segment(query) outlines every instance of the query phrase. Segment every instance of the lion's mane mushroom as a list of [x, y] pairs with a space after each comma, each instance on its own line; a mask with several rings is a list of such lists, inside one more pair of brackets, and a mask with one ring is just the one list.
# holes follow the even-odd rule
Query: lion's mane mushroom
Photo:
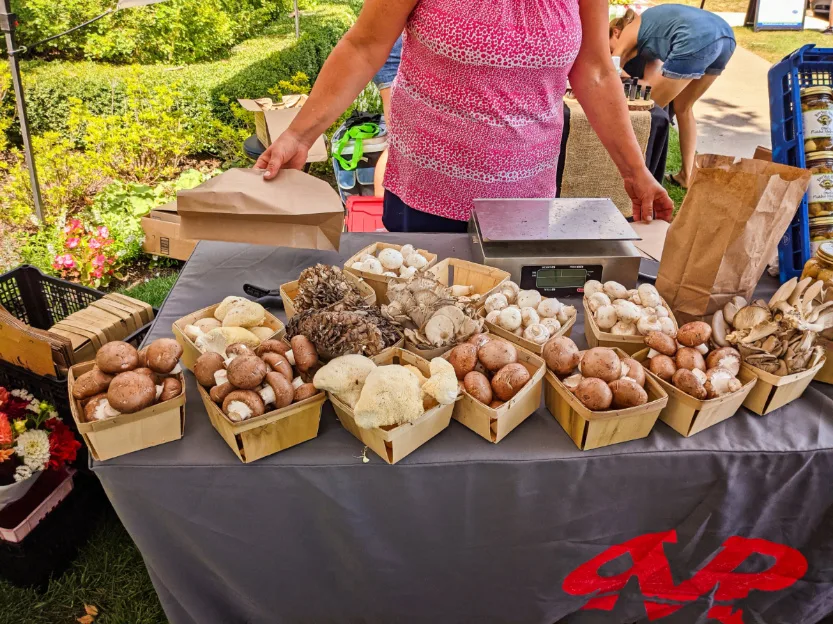
[[335, 358], [316, 372], [312, 382], [316, 388], [330, 393], [353, 409], [359, 399], [363, 387], [368, 376], [377, 366], [372, 360], [362, 355], [352, 354]]
[[290, 342], [292, 352], [294, 355], [296, 366], [299, 372], [304, 373], [309, 371], [318, 364], [319, 359], [318, 354], [312, 342], [305, 335], [297, 335], [292, 337]]
[[166, 377], [162, 383], [162, 390], [157, 401], [164, 402], [173, 399], [180, 395], [182, 391], [182, 386], [180, 380], [174, 377]]
[[[391, 426], [411, 422], [417, 419], [424, 413], [422, 396], [423, 392], [416, 377], [404, 367], [396, 365], [388, 365], [375, 368], [367, 377], [359, 399], [353, 411], [357, 426], [366, 429], [385, 426]], [[456, 387], [456, 376], [454, 382]]]
[[170, 374], [175, 370], [179, 362], [179, 358], [182, 356], [183, 350], [176, 340], [168, 338], [162, 338], [154, 341], [147, 348], [147, 367], [156, 372], [162, 374]]
[[264, 381], [264, 386], [258, 392], [266, 405], [270, 405], [274, 404], [274, 409], [280, 409], [289, 405], [293, 402], [295, 391], [290, 381], [285, 378], [282, 374], [275, 372], [268, 372]]
[[449, 405], [456, 401], [458, 394], [458, 384], [454, 366], [444, 358], [438, 357], [432, 359], [430, 363], [430, 377], [422, 386], [422, 391], [434, 398], [440, 405]]
[[120, 412], [112, 407], [109, 403], [105, 394], [100, 394], [88, 402], [84, 408], [84, 418], [85, 422], [94, 422], [119, 415]]
[[268, 371], [266, 363], [261, 359], [254, 355], [243, 355], [235, 358], [228, 365], [227, 371], [228, 375], [228, 381], [237, 388], [245, 390], [251, 390], [258, 387], [263, 381]]
[[156, 386], [150, 377], [133, 372], [125, 372], [116, 376], [110, 384], [107, 394], [107, 400], [112, 407], [122, 413], [135, 413], [152, 405], [156, 399]]
[[221, 354], [213, 352], [208, 352], [203, 354], [196, 360], [193, 370], [195, 376], [199, 384], [204, 387], [209, 388], [215, 385], [215, 372], [224, 369], [224, 360]]
[[96, 353], [96, 364], [99, 369], [105, 373], [112, 375], [132, 370], [140, 366], [137, 349], [128, 343], [121, 341], [115, 341], [106, 344]]
[[251, 390], [233, 390], [224, 399], [222, 405], [223, 412], [233, 421], [238, 422], [262, 415], [265, 411], [265, 407], [260, 395]]
[[270, 339], [262, 342], [255, 350], [255, 354], [260, 357], [262, 357], [267, 353], [277, 353], [283, 356], [290, 350], [290, 346], [280, 340]]
[[73, 398], [80, 400], [84, 399], [106, 392], [114, 376], [105, 373], [97, 367], [94, 368], [78, 377], [75, 381], [72, 391]]

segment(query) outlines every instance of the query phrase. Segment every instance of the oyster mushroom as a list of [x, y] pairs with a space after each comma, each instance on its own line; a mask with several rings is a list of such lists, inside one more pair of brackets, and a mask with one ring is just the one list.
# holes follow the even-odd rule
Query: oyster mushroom
[[432, 345], [439, 347], [448, 344], [453, 338], [455, 334], [454, 324], [452, 320], [446, 316], [438, 315], [434, 315], [427, 323], [424, 330], [425, 336]]

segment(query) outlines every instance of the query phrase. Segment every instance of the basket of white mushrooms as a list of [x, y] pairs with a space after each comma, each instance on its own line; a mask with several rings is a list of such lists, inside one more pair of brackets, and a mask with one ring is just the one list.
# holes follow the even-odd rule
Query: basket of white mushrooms
[[577, 314], [574, 306], [564, 304], [557, 299], [544, 297], [536, 290], [521, 290], [517, 283], [506, 281], [500, 285], [497, 291], [487, 297], [480, 313], [485, 316], [487, 330], [538, 355], [542, 354], [544, 344], [554, 336], [570, 336]]
[[678, 324], [670, 308], [653, 285], [643, 284], [636, 289], [629, 289], [615, 281], [602, 282], [591, 280], [584, 284], [585, 335], [588, 345], [592, 348], [597, 346], [619, 348], [629, 354], [633, 354], [645, 348], [645, 337], [652, 332], [659, 332], [675, 338], [678, 328]]
[[387, 303], [386, 295], [388, 284], [391, 280], [396, 282], [409, 279], [431, 267], [437, 262], [437, 255], [409, 244], [401, 245], [377, 242], [362, 249], [345, 262], [345, 271], [361, 278], [375, 290], [378, 304]]

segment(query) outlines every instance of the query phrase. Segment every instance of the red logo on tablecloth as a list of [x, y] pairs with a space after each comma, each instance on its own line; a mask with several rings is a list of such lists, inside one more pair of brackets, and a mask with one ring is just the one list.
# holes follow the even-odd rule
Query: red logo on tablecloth
[[[734, 536], [726, 539], [717, 555], [691, 578], [676, 585], [673, 580], [670, 565], [663, 548], [663, 543], [677, 543], [676, 530], [667, 532], [647, 534], [610, 548], [581, 566], [567, 576], [563, 584], [564, 591], [572, 595], [581, 596], [593, 595], [582, 609], [611, 611], [629, 579], [635, 576], [638, 580], [648, 618], [650, 622], [671, 615], [693, 601], [714, 591], [714, 600], [718, 602], [731, 602], [748, 597], [751, 590], [776, 591], [789, 587], [805, 575], [808, 566], [805, 557], [794, 548], [760, 539], [751, 539]], [[711, 606], [707, 616], [723, 624], [744, 624], [742, 611], [731, 604]], [[765, 571], [756, 573], [744, 573], [734, 572], [753, 554], [769, 556], [776, 561]], [[606, 564], [629, 554], [633, 565], [625, 572], [612, 576], [601, 576], [598, 571]]]

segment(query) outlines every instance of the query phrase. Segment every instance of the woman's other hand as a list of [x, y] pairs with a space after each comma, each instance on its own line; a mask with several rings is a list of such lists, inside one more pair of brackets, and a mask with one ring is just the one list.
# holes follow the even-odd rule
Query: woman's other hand
[[301, 141], [295, 133], [290, 130], [286, 130], [276, 139], [258, 159], [254, 167], [256, 169], [265, 169], [267, 173], [263, 176], [267, 180], [273, 179], [280, 169], [302, 169], [306, 163], [310, 148]]
[[654, 218], [670, 222], [672, 220], [674, 205], [667, 192], [656, 180], [645, 167], [633, 176], [624, 178], [625, 188], [633, 204], [633, 220], [651, 222]]

